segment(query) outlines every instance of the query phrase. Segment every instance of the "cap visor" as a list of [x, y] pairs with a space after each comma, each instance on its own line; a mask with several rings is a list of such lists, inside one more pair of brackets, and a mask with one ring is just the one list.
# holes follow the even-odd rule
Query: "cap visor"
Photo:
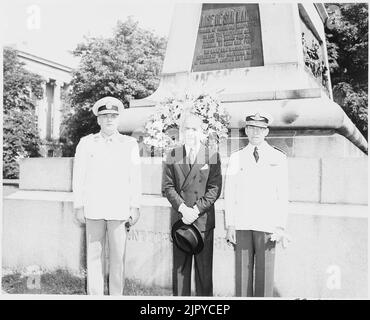
[[246, 126], [252, 126], [257, 127], [266, 128], [269, 126], [265, 123], [264, 123], [256, 121], [248, 121], [250, 122], [246, 122]]
[[97, 114], [97, 115], [112, 114], [117, 114], [118, 116], [119, 112], [115, 110], [101, 110], [103, 111], [99, 111]]

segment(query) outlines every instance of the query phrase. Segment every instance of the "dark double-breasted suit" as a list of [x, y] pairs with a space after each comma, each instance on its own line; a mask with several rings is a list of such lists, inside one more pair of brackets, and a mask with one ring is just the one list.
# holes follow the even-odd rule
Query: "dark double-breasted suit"
[[[215, 212], [214, 203], [220, 196], [222, 185], [222, 181], [220, 157], [217, 152], [213, 152], [203, 146], [201, 146], [195, 160], [194, 164], [190, 165], [187, 159], [185, 145], [172, 150], [167, 157], [163, 170], [162, 190], [172, 206], [171, 219], [172, 225], [178, 220], [182, 218], [182, 214], [178, 212], [179, 206], [183, 203], [189, 207], [197, 206], [200, 213], [198, 219], [192, 224], [196, 225], [201, 232], [204, 240], [204, 249], [198, 254], [194, 255], [195, 265], [194, 264], [195, 274], [196, 295], [201, 296], [213, 296], [212, 266], [213, 254], [213, 233], [215, 226]], [[192, 259], [193, 255], [187, 254], [180, 250], [174, 244], [173, 249], [173, 291], [174, 295], [188, 296], [191, 292], [191, 275]]]

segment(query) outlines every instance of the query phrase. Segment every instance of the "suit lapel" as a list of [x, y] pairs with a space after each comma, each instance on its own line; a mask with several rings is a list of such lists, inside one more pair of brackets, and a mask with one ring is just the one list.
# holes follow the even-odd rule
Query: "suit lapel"
[[182, 148], [177, 148], [178, 154], [176, 154], [176, 166], [177, 164], [180, 168], [183, 174], [183, 180], [179, 181], [180, 186], [180, 190], [182, 190], [184, 184], [190, 172], [190, 168], [189, 165], [186, 160], [186, 153], [185, 146], [182, 146]]
[[[183, 184], [181, 189], [185, 189], [197, 174], [205, 163], [206, 163], [206, 159], [205, 150], [204, 146], [201, 146], [195, 159], [195, 161], [188, 173]], [[187, 164], [186, 165], [189, 169], [189, 165]]]
[[190, 172], [190, 167], [188, 163], [186, 163], [186, 159], [185, 158], [182, 162], [178, 163], [179, 166], [183, 173], [185, 181], [188, 176]]

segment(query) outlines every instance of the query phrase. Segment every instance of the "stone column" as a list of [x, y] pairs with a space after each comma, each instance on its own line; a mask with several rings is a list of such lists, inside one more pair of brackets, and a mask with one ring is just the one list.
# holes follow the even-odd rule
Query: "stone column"
[[55, 139], [59, 139], [60, 135], [61, 115], [61, 87], [64, 83], [57, 80], [56, 79], [54, 86], [53, 104], [52, 117], [52, 133], [51, 135], [53, 140]]
[[41, 100], [37, 101], [36, 110], [38, 124], [38, 128], [39, 136], [42, 140], [46, 139], [47, 129], [47, 104], [46, 87], [47, 81], [43, 81], [42, 84], [43, 93], [43, 97]]

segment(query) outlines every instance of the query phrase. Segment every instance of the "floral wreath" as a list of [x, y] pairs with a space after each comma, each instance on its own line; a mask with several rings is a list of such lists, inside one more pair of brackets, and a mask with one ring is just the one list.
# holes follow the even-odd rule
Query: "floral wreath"
[[181, 134], [177, 140], [176, 135], [179, 134], [180, 117], [182, 112], [186, 109], [199, 116], [202, 120], [203, 135], [202, 140], [206, 146], [210, 146], [219, 143], [228, 138], [228, 128], [230, 121], [230, 116], [225, 110], [216, 95], [209, 93], [201, 93], [196, 95], [188, 94], [181, 98], [175, 97], [166, 98], [156, 106], [157, 110], [150, 116], [145, 125], [144, 134], [144, 143], [158, 148], [169, 149], [181, 144]]

